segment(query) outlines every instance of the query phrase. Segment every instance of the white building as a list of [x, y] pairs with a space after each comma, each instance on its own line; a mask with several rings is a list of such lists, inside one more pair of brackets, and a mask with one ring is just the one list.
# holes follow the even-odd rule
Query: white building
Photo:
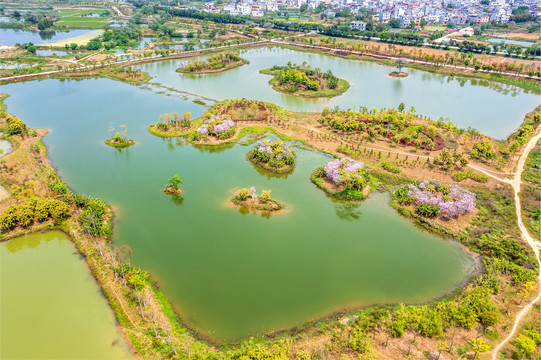
[[361, 31], [365, 31], [366, 29], [366, 23], [363, 21], [354, 21], [350, 23], [350, 27], [357, 30]]

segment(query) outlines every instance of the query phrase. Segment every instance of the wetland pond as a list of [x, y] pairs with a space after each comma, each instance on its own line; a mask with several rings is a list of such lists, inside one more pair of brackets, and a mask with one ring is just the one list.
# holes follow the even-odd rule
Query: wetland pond
[[20, 237], [0, 243], [0, 282], [2, 286], [0, 296], [0, 331], [1, 337], [0, 358], [5, 359], [135, 359], [120, 332], [112, 311], [85, 263], [67, 236], [60, 231], [49, 231]]
[[31, 42], [35, 44], [50, 44], [62, 41], [69, 43], [71, 39], [78, 37], [91, 35], [98, 36], [102, 31], [77, 29], [65, 31], [51, 31], [35, 32], [16, 29], [4, 28], [6, 29], [0, 29], [0, 45], [13, 46], [16, 44], [22, 44]]
[[[50, 79], [1, 86], [0, 91], [11, 95], [5, 101], [10, 111], [31, 126], [52, 130], [44, 139], [51, 160], [62, 178], [74, 191], [98, 197], [113, 205], [116, 212], [114, 240], [117, 245], [128, 244], [132, 251], [132, 262], [151, 273], [184, 322], [201, 335], [222, 342], [289, 328], [342, 310], [382, 303], [419, 303], [428, 301], [451, 291], [468, 279], [475, 268], [475, 260], [455, 242], [445, 240], [419, 229], [389, 206], [387, 194], [373, 193], [367, 201], [351, 204], [333, 201], [311, 183], [309, 178], [312, 171], [330, 160], [329, 156], [318, 152], [296, 148], [297, 166], [293, 174], [279, 178], [258, 172], [244, 157], [253, 146], [236, 145], [218, 148], [198, 148], [185, 144], [182, 139], [161, 139], [148, 133], [148, 125], [158, 121], [160, 114], [190, 111], [195, 119], [207, 108], [175, 96], [165, 96], [109, 79], [57, 80]], [[288, 206], [284, 212], [266, 216], [227, 205], [234, 188], [250, 186], [272, 190], [272, 197]], [[108, 129], [111, 125], [118, 129], [121, 124], [127, 125], [128, 136], [137, 142], [136, 146], [120, 151], [106, 146], [102, 141], [111, 135]], [[177, 173], [182, 176], [183, 197], [172, 197], [160, 192], [170, 177]]]
[[[192, 75], [174, 72], [185, 59], [168, 60], [143, 64], [136, 67], [155, 77], [151, 82], [160, 84], [167, 87], [217, 100], [243, 98], [267, 101], [294, 111], [320, 111], [325, 107], [331, 108], [338, 106], [343, 109], [350, 108], [356, 110], [361, 106], [381, 108], [396, 108], [402, 101], [408, 110], [413, 105], [418, 113], [429, 116], [436, 120], [441, 117], [448, 118], [459, 127], [466, 128], [470, 126], [497, 139], [503, 139], [519, 127], [525, 115], [536, 107], [540, 103], [538, 95], [515, 86], [485, 80], [471, 79], [455, 76], [448, 76], [407, 68], [408, 78], [392, 78], [387, 75], [397, 68], [367, 61], [362, 61], [298, 51], [277, 47], [269, 48], [265, 47], [241, 51], [241, 57], [249, 61], [249, 64], [220, 73]], [[290, 62], [298, 64], [305, 62], [315, 68], [319, 67], [323, 72], [330, 68], [336, 76], [350, 82], [350, 88], [343, 94], [333, 98], [307, 99], [276, 92], [268, 83], [272, 76], [259, 74], [260, 70], [270, 68], [275, 65], [283, 66]]]

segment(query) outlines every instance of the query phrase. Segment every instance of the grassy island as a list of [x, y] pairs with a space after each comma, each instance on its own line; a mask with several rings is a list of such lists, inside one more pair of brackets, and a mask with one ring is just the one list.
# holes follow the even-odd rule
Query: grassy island
[[238, 53], [230, 52], [226, 52], [209, 57], [206, 61], [198, 61], [188, 62], [185, 66], [181, 67], [176, 70], [177, 72], [194, 74], [209, 73], [221, 72], [229, 70], [243, 65], [248, 63], [248, 61], [244, 59], [240, 58]]
[[335, 76], [330, 69], [323, 73], [319, 68], [313, 69], [310, 66], [303, 63], [302, 65], [292, 64], [289, 62], [287, 66], [280, 67], [276, 65], [269, 69], [260, 70], [260, 73], [275, 76], [269, 82], [276, 91], [288, 94], [292, 94], [298, 96], [310, 98], [323, 97], [333, 97], [343, 93], [350, 87], [348, 82]]
[[118, 135], [115, 135], [117, 136], [105, 140], [105, 144], [117, 148], [125, 148], [131, 146], [135, 144], [135, 141], [132, 139], [127, 139], [122, 137]]
[[[135, 141], [132, 139], [128, 139], [127, 136], [127, 129], [125, 125], [120, 125], [120, 131], [110, 138], [105, 140], [105, 144], [116, 148], [126, 148], [135, 144]], [[115, 130], [112, 126], [109, 130], [111, 131], [115, 131]]]
[[149, 131], [154, 135], [162, 137], [172, 137], [183, 136], [188, 135], [192, 127], [191, 117], [191, 113], [189, 112], [184, 113], [181, 119], [176, 112], [169, 114], [164, 114], [160, 116], [160, 123], [149, 125]]
[[286, 144], [280, 141], [271, 142], [266, 140], [267, 141], [258, 142], [253, 149], [247, 155], [247, 159], [255, 166], [271, 172], [280, 173], [288, 173], [294, 171], [295, 161], [295, 154]]
[[311, 174], [311, 181], [320, 188], [332, 197], [339, 199], [350, 200], [358, 200], [365, 199], [368, 195], [370, 191], [370, 176], [367, 171], [362, 162], [357, 162], [350, 158], [345, 158], [341, 159], [336, 159], [317, 169]]
[[254, 187], [249, 188], [251, 189], [241, 189], [237, 191], [231, 201], [232, 203], [236, 205], [253, 209], [260, 211], [266, 211], [271, 212], [280, 210], [284, 208], [284, 206], [278, 202], [270, 198], [271, 190], [263, 190], [261, 195], [258, 196]]

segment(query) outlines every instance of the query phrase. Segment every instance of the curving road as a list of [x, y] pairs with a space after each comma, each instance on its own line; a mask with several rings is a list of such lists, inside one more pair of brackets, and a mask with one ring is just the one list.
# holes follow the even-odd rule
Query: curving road
[[[540, 253], [541, 243], [535, 240], [528, 232], [522, 220], [521, 209], [521, 201], [519, 195], [522, 182], [522, 174], [528, 155], [541, 138], [541, 132], [530, 139], [519, 160], [516, 173], [513, 179], [498, 180], [509, 184], [513, 187], [515, 200], [515, 205], [518, 224], [522, 237], [534, 251], [536, 259], [540, 268], [540, 272], [538, 275], [538, 281], [541, 286], [541, 267]], [[498, 360], [498, 356], [501, 349], [512, 339], [515, 334], [520, 322], [531, 309], [535, 303], [541, 299], [541, 288], [536, 298], [526, 304], [523, 308], [517, 315], [511, 331], [506, 338], [496, 345], [490, 353], [492, 354], [492, 360]], [[498, 179], [492, 175], [486, 174], [492, 177]]]

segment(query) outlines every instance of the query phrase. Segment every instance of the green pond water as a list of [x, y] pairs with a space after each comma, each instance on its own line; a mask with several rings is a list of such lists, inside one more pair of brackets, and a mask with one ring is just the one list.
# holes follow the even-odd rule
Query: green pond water
[[[408, 109], [413, 105], [418, 113], [437, 119], [441, 117], [448, 118], [460, 127], [466, 128], [470, 126], [479, 130], [483, 133], [498, 139], [505, 138], [522, 124], [524, 115], [541, 103], [539, 96], [514, 86], [490, 81], [444, 76], [419, 70], [407, 69], [409, 76], [405, 78], [392, 78], [387, 75], [397, 68], [371, 62], [347, 59], [275, 47], [245, 50], [240, 53], [242, 57], [249, 60], [250, 64], [221, 73], [192, 75], [174, 72], [185, 59], [169, 60], [144, 64], [137, 66], [156, 78], [150, 81], [164, 86], [218, 100], [233, 98], [244, 98], [268, 101], [295, 111], [320, 111], [325, 107], [336, 107], [358, 109], [358, 106], [396, 108], [403, 101]], [[343, 94], [333, 98], [307, 99], [275, 92], [268, 83], [272, 76], [258, 73], [263, 69], [270, 68], [274, 65], [286, 65], [289, 61], [299, 64], [306, 62], [314, 68], [318, 67], [324, 70], [331, 69], [335, 75], [350, 82], [350, 89]]]
[[50, 231], [16, 238], [0, 244], [0, 359], [26, 359], [134, 359], [115, 322], [113, 314], [84, 261], [79, 255], [71, 242], [64, 233], [57, 231]]
[[[114, 240], [117, 245], [126, 244], [132, 248], [132, 262], [151, 273], [186, 324], [202, 335], [218, 341], [231, 341], [253, 335], [284, 329], [346, 309], [380, 303], [418, 303], [428, 301], [451, 290], [468, 278], [475, 267], [473, 259], [456, 244], [419, 230], [408, 220], [399, 216], [388, 204], [388, 195], [375, 193], [366, 202], [351, 204], [333, 201], [311, 183], [309, 177], [313, 169], [331, 160], [328, 156], [318, 152], [296, 149], [298, 163], [294, 173], [286, 177], [273, 177], [256, 171], [244, 157], [252, 146], [237, 145], [221, 149], [195, 148], [179, 139], [164, 140], [150, 134], [146, 128], [163, 113], [191, 111], [194, 117], [201, 115], [205, 108], [180, 98], [161, 95], [106, 78], [78, 81], [45, 80], [2, 86], [0, 90], [11, 95], [5, 100], [9, 110], [31, 126], [51, 129], [45, 140], [52, 161], [63, 179], [74, 191], [100, 197], [113, 205], [116, 211]], [[228, 201], [236, 187], [250, 187], [272, 190], [272, 197], [285, 203], [288, 209], [282, 213], [265, 216], [229, 206]], [[123, 152], [102, 144], [109, 135], [107, 129], [111, 123], [117, 128], [121, 124], [127, 124], [128, 135], [138, 143]], [[171, 197], [160, 192], [166, 182], [175, 173], [182, 175], [184, 192], [181, 197]]]

